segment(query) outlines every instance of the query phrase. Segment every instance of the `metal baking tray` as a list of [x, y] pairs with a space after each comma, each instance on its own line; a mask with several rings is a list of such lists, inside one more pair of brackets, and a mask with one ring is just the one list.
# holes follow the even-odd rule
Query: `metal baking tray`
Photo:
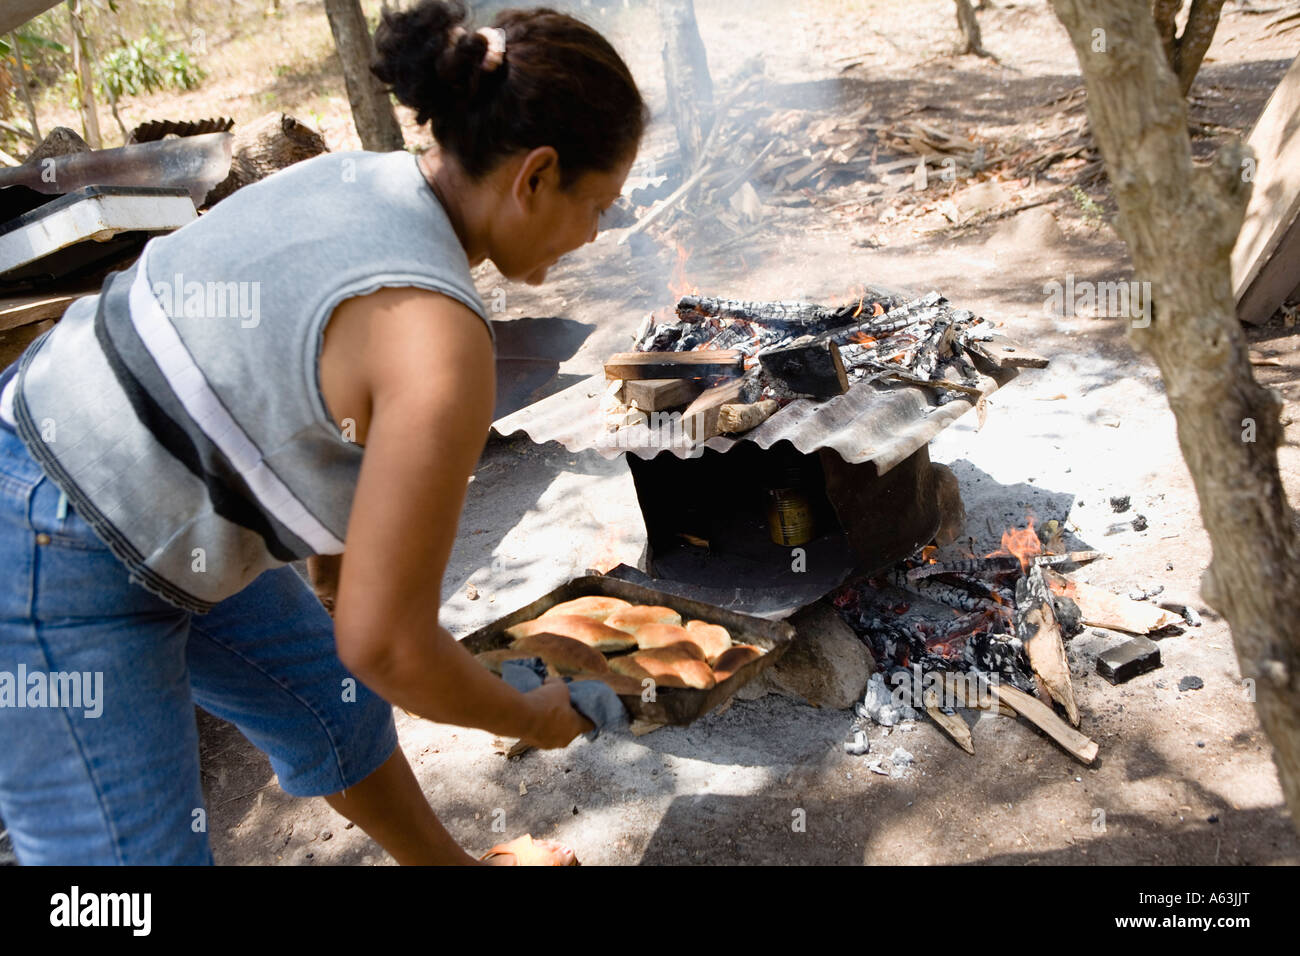
[[684, 620], [696, 619], [726, 627], [735, 643], [749, 643], [763, 649], [765, 653], [710, 690], [656, 688], [656, 700], [646, 701], [639, 695], [619, 695], [631, 717], [662, 724], [687, 725], [716, 707], [778, 660], [788, 647], [795, 634], [794, 627], [785, 622], [765, 620], [606, 576], [591, 575], [574, 579], [529, 604], [467, 635], [461, 643], [474, 654], [509, 646], [510, 640], [504, 631], [515, 624], [534, 619], [555, 605], [579, 597], [597, 595], [619, 598], [634, 604], [665, 606], [679, 612]]

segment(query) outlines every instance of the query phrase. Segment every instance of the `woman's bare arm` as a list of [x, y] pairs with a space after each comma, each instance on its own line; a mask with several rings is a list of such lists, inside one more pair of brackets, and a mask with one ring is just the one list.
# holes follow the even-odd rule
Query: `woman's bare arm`
[[358, 361], [369, 386], [371, 410], [360, 477], [351, 513], [335, 612], [337, 648], [342, 662], [368, 686], [392, 702], [430, 719], [523, 738], [545, 746], [562, 746], [592, 726], [570, 707], [566, 686], [554, 683], [530, 694], [519, 693], [483, 667], [438, 623], [441, 583], [457, 529], [468, 480], [481, 453], [495, 404], [494, 359], [487, 329], [468, 308], [446, 297], [409, 290], [387, 290], [374, 296]]

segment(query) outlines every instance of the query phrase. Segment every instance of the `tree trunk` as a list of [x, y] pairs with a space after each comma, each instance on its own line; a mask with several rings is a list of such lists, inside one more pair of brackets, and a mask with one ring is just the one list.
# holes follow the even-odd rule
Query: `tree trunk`
[[405, 148], [405, 143], [390, 100], [381, 83], [369, 70], [375, 54], [372, 41], [359, 0], [324, 0], [325, 9], [343, 69], [345, 83], [357, 133], [364, 149], [383, 152]]
[[1184, 97], [1188, 94], [1217, 28], [1224, 0], [1192, 0], [1186, 24], [1181, 35], [1177, 35], [1176, 18], [1185, 0], [1152, 0], [1152, 14], [1167, 62], [1178, 78], [1181, 92]]
[[72, 48], [78, 91], [78, 105], [86, 141], [94, 149], [100, 149], [102, 144], [94, 98], [91, 58], [81, 10], [81, 0], [67, 0], [73, 38]]
[[692, 0], [659, 0], [659, 12], [665, 43], [662, 53], [670, 119], [676, 128], [684, 171], [690, 171], [702, 158], [700, 154], [714, 121], [713, 89], [705, 48], [699, 32]]
[[42, 138], [38, 122], [37, 114], [29, 86], [25, 64], [19, 44], [18, 34], [15, 32], [10, 34], [10, 40], [15, 56], [18, 74], [19, 91], [27, 112], [34, 143], [39, 143]]
[[969, 54], [986, 55], [982, 42], [980, 27], [974, 9], [969, 0], [956, 0], [957, 14], [958, 23], [964, 39], [964, 46], [957, 51], [962, 55]]
[[1188, 21], [1179, 39], [1177, 53], [1172, 66], [1178, 77], [1181, 91], [1184, 96], [1188, 94], [1216, 31], [1224, 0], [1192, 0]]
[[1251, 187], [1242, 170], [1249, 151], [1236, 141], [1223, 148], [1210, 166], [1194, 167], [1180, 82], [1168, 66], [1149, 0], [1051, 0], [1056, 14], [1071, 36], [1086, 84], [1090, 125], [1104, 159], [1119, 209], [1117, 229], [1131, 251], [1137, 277], [1150, 283], [1150, 316], [1134, 322], [1130, 334], [1135, 345], [1150, 352], [1162, 372], [1182, 451], [1194, 482], [1214, 556], [1201, 581], [1203, 597], [1230, 625], [1247, 696], [1254, 698], [1263, 728], [1272, 742], [1282, 788], [1293, 821], [1300, 829], [1300, 626], [1300, 546], [1278, 470], [1276, 449], [1283, 439], [1279, 395], [1255, 382], [1232, 293], [1229, 256], [1241, 226]]

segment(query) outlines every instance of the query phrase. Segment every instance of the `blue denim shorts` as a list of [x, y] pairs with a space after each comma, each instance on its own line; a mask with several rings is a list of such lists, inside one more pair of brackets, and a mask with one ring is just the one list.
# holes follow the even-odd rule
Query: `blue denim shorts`
[[337, 658], [331, 618], [292, 566], [268, 572], [203, 616], [180, 610], [129, 581], [125, 568], [48, 480], [13, 430], [0, 421], [0, 811], [21, 864], [210, 864], [212, 860], [200, 776], [195, 704], [234, 725], [267, 756], [283, 790], [296, 796], [327, 795], [358, 784], [392, 755], [398, 745], [391, 705], [356, 681]]

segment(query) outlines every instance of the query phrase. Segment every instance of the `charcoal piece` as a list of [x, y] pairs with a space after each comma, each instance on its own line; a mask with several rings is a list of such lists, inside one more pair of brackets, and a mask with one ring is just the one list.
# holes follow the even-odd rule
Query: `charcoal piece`
[[1083, 628], [1080, 609], [1075, 601], [1065, 595], [1053, 595], [1053, 601], [1056, 618], [1063, 639], [1068, 640], [1082, 632]]
[[665, 351], [672, 350], [682, 335], [683, 331], [686, 327], [684, 323], [671, 323], [655, 327], [653, 335], [645, 351]]
[[1191, 674], [1180, 679], [1178, 686], [1178, 691], [1183, 692], [1193, 690], [1198, 690], [1204, 688], [1204, 681], [1198, 677]]
[[1116, 647], [1108, 649], [1100, 654], [1097, 661], [1097, 672], [1113, 685], [1123, 683], [1139, 675], [1160, 667], [1162, 663], [1158, 644], [1145, 637], [1137, 636]]
[[1144, 515], [1137, 514], [1133, 520], [1132, 524], [1133, 530], [1138, 532], [1146, 530], [1148, 526], [1148, 522]]
[[1110, 505], [1113, 511], [1117, 513], [1122, 513], [1128, 510], [1130, 506], [1130, 496], [1114, 496], [1110, 498]]

